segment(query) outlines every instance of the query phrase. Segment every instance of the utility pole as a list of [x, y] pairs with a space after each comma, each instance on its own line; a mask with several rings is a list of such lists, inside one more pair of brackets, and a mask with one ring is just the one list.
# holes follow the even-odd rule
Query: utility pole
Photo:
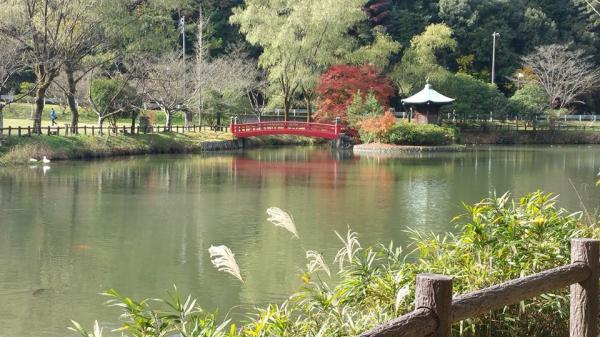
[[[204, 26], [204, 20], [203, 11], [201, 5], [199, 5], [198, 14], [199, 14], [198, 25], [198, 33], [196, 51], [196, 70], [201, 72], [205, 69], [202, 69], [204, 60], [204, 41], [203, 36], [205, 27]], [[200, 83], [200, 87], [198, 88], [199, 96], [198, 124], [200, 125], [200, 128], [202, 128], [202, 116], [204, 104], [204, 99], [202, 89], [204, 83]], [[203, 76], [202, 74], [199, 76]]]
[[185, 17], [182, 16], [180, 19], [180, 26], [182, 37], [182, 58], [185, 62], [186, 52], [186, 45], [185, 26]]
[[495, 32], [492, 34], [493, 38], [493, 45], [492, 62], [491, 81], [492, 84], [494, 84], [495, 80], [495, 60], [496, 42], [496, 38], [500, 36], [500, 34], [496, 32]]

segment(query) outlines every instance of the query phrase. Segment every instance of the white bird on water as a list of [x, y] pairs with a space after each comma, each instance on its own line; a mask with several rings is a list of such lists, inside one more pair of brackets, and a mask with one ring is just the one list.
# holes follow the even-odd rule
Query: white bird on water
[[51, 162], [52, 161], [45, 156], [43, 156], [42, 162], [45, 164], [47, 164]]
[[38, 160], [34, 158], [30, 158], [29, 161], [31, 163], [37, 163], [38, 161]]

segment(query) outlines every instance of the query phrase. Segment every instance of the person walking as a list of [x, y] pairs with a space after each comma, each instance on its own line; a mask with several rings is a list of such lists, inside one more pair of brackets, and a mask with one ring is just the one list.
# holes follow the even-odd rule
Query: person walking
[[56, 125], [57, 114], [54, 108], [51, 108], [50, 114], [50, 118], [51, 120], [52, 126]]

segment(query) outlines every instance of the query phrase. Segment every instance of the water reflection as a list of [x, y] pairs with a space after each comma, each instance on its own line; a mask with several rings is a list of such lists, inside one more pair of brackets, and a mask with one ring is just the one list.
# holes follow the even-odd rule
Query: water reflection
[[[348, 226], [359, 232], [363, 244], [392, 240], [406, 244], [408, 227], [439, 232], [453, 229], [448, 220], [461, 211], [461, 202], [475, 202], [493, 190], [523, 192], [540, 189], [562, 193], [562, 204], [573, 209], [581, 208], [570, 183], [577, 187], [583, 199], [594, 208], [600, 195], [593, 186], [600, 163], [600, 147], [477, 148], [464, 153], [423, 155], [398, 158], [355, 157], [345, 152], [308, 148], [259, 150], [214, 156], [174, 156], [142, 157], [86, 162], [52, 163], [52, 170], [22, 168], [0, 170], [0, 327], [0, 337], [56, 336], [64, 334], [70, 318], [89, 323], [95, 318], [114, 320], [116, 311], [102, 307], [103, 299], [96, 294], [112, 286], [137, 298], [155, 296], [177, 284], [182, 291], [193, 293], [207, 309], [221, 308], [221, 313], [241, 305], [235, 312], [242, 312], [253, 305], [281, 299], [299, 286], [298, 268], [305, 264], [302, 248], [319, 250], [331, 259], [339, 243], [333, 231], [344, 232]], [[227, 244], [235, 253], [247, 283], [243, 286], [212, 268], [206, 251], [211, 244]], [[265, 211], [269, 206], [277, 206], [292, 212], [302, 239], [293, 241], [288, 233], [267, 223]]]

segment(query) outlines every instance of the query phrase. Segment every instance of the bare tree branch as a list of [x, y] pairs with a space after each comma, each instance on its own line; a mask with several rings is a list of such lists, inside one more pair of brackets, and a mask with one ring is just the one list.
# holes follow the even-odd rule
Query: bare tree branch
[[583, 51], [579, 50], [573, 51], [568, 44], [553, 44], [538, 47], [533, 53], [523, 58], [524, 66], [530, 68], [537, 77], [537, 80], [546, 92], [549, 98], [549, 104], [555, 108], [566, 108], [578, 102], [577, 98], [595, 88], [600, 84], [600, 72], [588, 56], [585, 56]]

